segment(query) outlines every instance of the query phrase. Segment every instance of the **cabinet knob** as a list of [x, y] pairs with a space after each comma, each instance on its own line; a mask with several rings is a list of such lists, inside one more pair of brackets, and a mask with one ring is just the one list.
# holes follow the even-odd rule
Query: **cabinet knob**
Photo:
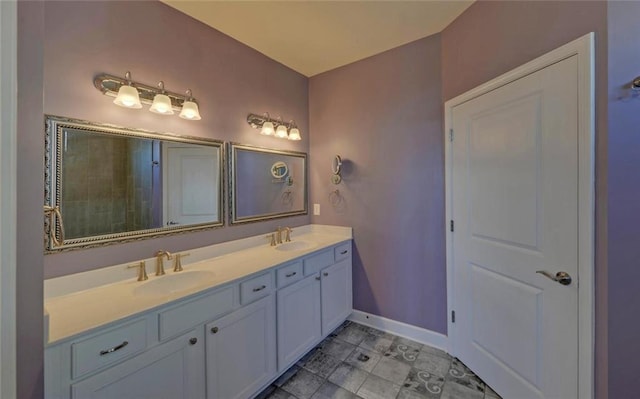
[[212, 333], [215, 334], [219, 331], [219, 328], [217, 327], [212, 327], [211, 330]]
[[190, 345], [195, 345], [197, 343], [198, 339], [195, 337], [192, 338], [191, 337], [189, 341]]
[[328, 276], [330, 274], [328, 272], [324, 272], [323, 274], [324, 276]]
[[319, 281], [321, 278], [320, 276], [316, 276], [315, 279]]

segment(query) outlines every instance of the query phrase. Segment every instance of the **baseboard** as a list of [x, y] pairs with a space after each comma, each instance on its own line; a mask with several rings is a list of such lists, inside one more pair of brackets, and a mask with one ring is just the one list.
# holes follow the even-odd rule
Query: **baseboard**
[[407, 338], [442, 350], [448, 353], [448, 338], [446, 335], [408, 324], [357, 310], [353, 310], [349, 320], [393, 334]]

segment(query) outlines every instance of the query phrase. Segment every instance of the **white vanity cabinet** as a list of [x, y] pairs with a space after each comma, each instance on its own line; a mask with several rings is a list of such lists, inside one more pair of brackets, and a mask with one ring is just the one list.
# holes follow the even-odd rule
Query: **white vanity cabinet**
[[220, 319], [206, 325], [206, 383], [208, 399], [238, 399], [249, 398], [263, 386], [267, 384], [276, 373], [276, 346], [275, 295], [269, 295], [238, 310]]
[[176, 398], [195, 399], [203, 398], [205, 394], [205, 383], [204, 340], [202, 329], [198, 328], [121, 363], [116, 366], [99, 373], [77, 383], [71, 384], [71, 399], [78, 399], [83, 398], [104, 399]]
[[45, 349], [45, 398], [52, 399], [118, 398], [225, 399], [247, 399], [254, 396], [317, 344], [349, 316], [352, 310], [351, 240], [330, 245], [311, 254], [291, 258], [286, 262], [229, 280], [203, 291], [133, 315], [119, 322], [111, 322], [106, 326], [65, 338]]
[[277, 294], [278, 334], [278, 370], [283, 371], [296, 361], [343, 322], [352, 313], [352, 276], [351, 243], [350, 241], [310, 256], [303, 260], [305, 277], [301, 281], [280, 289]]

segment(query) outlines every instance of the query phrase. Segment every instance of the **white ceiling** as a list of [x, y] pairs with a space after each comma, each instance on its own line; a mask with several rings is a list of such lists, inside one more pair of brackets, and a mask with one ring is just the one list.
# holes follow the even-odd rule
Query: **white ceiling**
[[312, 76], [439, 32], [472, 4], [474, 0], [423, 1], [294, 1], [204, 1], [162, 0], [163, 2], [228, 35], [279, 62], [307, 76]]

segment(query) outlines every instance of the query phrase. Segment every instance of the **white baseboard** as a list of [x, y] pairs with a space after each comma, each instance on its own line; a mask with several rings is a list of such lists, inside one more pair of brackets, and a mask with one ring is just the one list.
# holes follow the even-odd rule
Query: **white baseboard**
[[357, 310], [353, 310], [349, 320], [393, 334], [419, 342], [442, 350], [448, 353], [448, 338], [446, 335], [408, 324]]

